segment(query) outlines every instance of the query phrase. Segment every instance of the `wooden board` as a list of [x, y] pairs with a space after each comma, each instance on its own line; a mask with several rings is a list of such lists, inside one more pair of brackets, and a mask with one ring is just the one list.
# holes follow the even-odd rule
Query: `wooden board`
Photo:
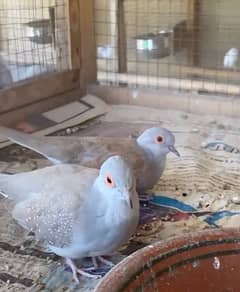
[[[24, 114], [31, 113], [38, 109], [36, 103], [38, 103], [42, 105], [44, 109], [49, 106], [51, 107], [56, 101], [56, 106], [67, 98], [63, 97], [58, 98], [59, 95], [66, 94], [66, 97], [71, 90], [79, 89], [83, 94], [87, 84], [96, 81], [96, 60], [94, 34], [94, 27], [93, 14], [94, 10], [93, 0], [88, 1], [78, 0], [68, 0], [67, 11], [69, 22], [69, 42], [70, 50], [69, 59], [70, 57], [71, 70], [60, 73], [58, 73], [43, 75], [14, 84], [13, 87], [7, 88], [0, 91], [0, 109], [1, 121], [8, 124], [15, 121]], [[6, 115], [9, 113], [15, 110], [16, 118], [13, 114]]]
[[[107, 113], [111, 108], [103, 100], [88, 94], [84, 96], [77, 90], [67, 95], [57, 96], [58, 99], [52, 98], [46, 102], [35, 103], [34, 114], [25, 114], [32, 111], [32, 106], [25, 108], [19, 111], [15, 111], [9, 115], [6, 115], [4, 122], [11, 126], [13, 128], [39, 136], [48, 135], [67, 128], [73, 128], [82, 123]], [[3, 148], [11, 144], [6, 137], [0, 135], [0, 148]], [[14, 122], [15, 118], [17, 122]]]
[[25, 106], [17, 108], [2, 114], [0, 114], [0, 124], [3, 124], [9, 126], [15, 125], [18, 122], [24, 119], [25, 117], [30, 115], [34, 113], [35, 114], [41, 113], [41, 112], [49, 110], [58, 106], [60, 106], [68, 102], [70, 102], [76, 99], [76, 97], [82, 96], [84, 94], [78, 89], [76, 89], [69, 92], [55, 96], [46, 99], [42, 99]]
[[126, 31], [126, 27], [124, 13], [124, 0], [118, 0], [117, 12], [117, 16], [118, 36], [118, 72], [121, 73], [126, 73], [127, 71], [127, 56]]
[[[148, 63], [148, 74], [151, 76], [167, 77], [170, 78], [175, 76], [179, 78], [185, 78], [198, 79], [196, 78], [209, 79], [218, 82], [226, 82], [230, 84], [234, 83], [239, 84], [240, 76], [240, 70], [233, 70], [221, 69], [219, 70], [206, 68], [204, 67], [187, 66], [175, 64], [171, 64], [167, 63], [165, 64], [158, 61], [152, 61]], [[99, 71], [109, 71], [109, 63], [103, 60], [98, 59]], [[136, 69], [131, 62], [128, 62], [128, 73], [130, 74], [136, 72]], [[144, 65], [144, 61], [138, 61], [137, 65], [140, 67]]]
[[203, 95], [184, 92], [185, 93], [178, 93], [164, 89], [160, 89], [156, 90], [152, 89], [138, 89], [137, 95], [134, 99], [131, 88], [125, 87], [103, 86], [95, 85], [89, 87], [88, 92], [102, 98], [105, 102], [112, 104], [127, 104], [148, 107], [158, 109], [162, 109], [181, 110], [197, 114], [212, 115], [224, 115], [230, 117], [239, 117], [240, 109], [240, 100], [235, 98], [210, 95]]
[[79, 0], [69, 0], [68, 3], [69, 23], [69, 44], [71, 53], [70, 56], [70, 60], [69, 60], [72, 69], [78, 69], [80, 68], [81, 50], [80, 27], [80, 5]]
[[96, 46], [95, 42], [94, 13], [94, 0], [79, 0], [80, 6], [80, 27], [81, 31], [80, 35], [81, 41], [81, 74], [80, 78], [82, 83], [80, 83], [82, 88], [86, 88], [87, 84], [96, 82], [97, 69], [96, 66]]
[[162, 88], [166, 88], [179, 91], [201, 92], [218, 94], [227, 95], [240, 95], [240, 85], [233, 85], [226, 83], [217, 83], [212, 81], [182, 78], [174, 78], [153, 76], [132, 74], [126, 74], [106, 72], [102, 72], [98, 71], [98, 81], [104, 84], [112, 82], [112, 83], [125, 84], [129, 86], [134, 86], [152, 88], [156, 88], [160, 89]]
[[73, 70], [57, 74], [53, 74], [42, 77], [42, 76], [31, 81], [23, 82], [16, 86], [0, 91], [0, 114], [4, 114], [14, 109], [18, 109], [24, 106], [27, 106], [37, 101], [43, 100], [53, 96], [55, 96], [64, 92], [68, 92], [78, 87], [79, 87], [79, 70]]
[[199, 63], [199, 36], [200, 22], [199, 18], [200, 10], [200, 1], [196, 0], [188, 0], [188, 16], [187, 27], [189, 35], [188, 52], [188, 59], [189, 63], [193, 66], [197, 66]]

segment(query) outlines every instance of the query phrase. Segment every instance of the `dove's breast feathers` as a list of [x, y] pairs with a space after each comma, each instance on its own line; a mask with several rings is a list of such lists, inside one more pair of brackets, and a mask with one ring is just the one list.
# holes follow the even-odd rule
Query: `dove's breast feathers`
[[[98, 202], [96, 197], [94, 201], [96, 203], [90, 202], [93, 208], [88, 208], [88, 215], [84, 216], [83, 220], [79, 219], [78, 224], [73, 227], [79, 230], [79, 225], [84, 232], [84, 237], [81, 232], [74, 232], [74, 235], [70, 244], [62, 248], [54, 246], [50, 246], [51, 250], [61, 256], [66, 257], [71, 253], [71, 258], [88, 257], [108, 254], [114, 251], [133, 234], [136, 229], [139, 219], [139, 203], [137, 194], [135, 194], [133, 202], [134, 207], [131, 209], [122, 204], [115, 206], [114, 202], [106, 208], [106, 206], [100, 206], [102, 201], [100, 196]], [[95, 217], [90, 216], [95, 211]]]

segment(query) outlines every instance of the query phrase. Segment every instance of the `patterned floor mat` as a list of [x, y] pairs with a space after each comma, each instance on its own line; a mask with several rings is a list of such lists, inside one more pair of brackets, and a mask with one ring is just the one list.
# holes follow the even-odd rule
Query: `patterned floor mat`
[[[71, 134], [75, 135], [136, 136], [144, 129], [152, 125], [160, 125], [168, 127], [175, 132], [177, 148], [181, 154], [181, 158], [179, 159], [170, 154], [164, 175], [154, 189], [149, 193], [155, 195], [141, 204], [141, 223], [135, 235], [119, 252], [120, 254], [110, 259], [116, 263], [136, 250], [148, 244], [174, 236], [208, 228], [231, 227], [240, 227], [239, 213], [240, 209], [240, 156], [238, 151], [226, 151], [235, 148], [240, 144], [240, 130], [236, 128], [238, 121], [228, 121], [224, 119], [228, 124], [225, 129], [221, 129], [221, 143], [219, 143], [219, 136], [215, 139], [209, 140], [207, 134], [220, 128], [221, 121], [212, 117], [204, 120], [200, 117], [180, 112], [159, 111], [154, 109], [148, 109], [148, 116], [145, 115], [146, 109], [128, 106], [115, 106], [104, 116], [86, 125], [77, 125], [78, 131]], [[63, 260], [47, 252], [19, 227], [15, 223], [11, 218], [9, 211], [11, 208], [4, 199], [0, 199], [1, 238], [0, 243], [0, 291], [25, 291], [31, 287], [30, 291], [92, 291], [98, 280], [90, 280], [82, 277], [79, 286], [73, 282], [71, 274], [65, 266]], [[0, 152], [1, 158], [0, 171], [10, 173], [25, 171], [45, 166], [50, 163], [29, 151], [13, 145]], [[226, 144], [229, 147], [211, 147], [218, 144]], [[104, 274], [107, 270], [102, 265], [99, 272]], [[57, 134], [66, 135], [65, 129]], [[88, 261], [83, 263], [89, 265]]]

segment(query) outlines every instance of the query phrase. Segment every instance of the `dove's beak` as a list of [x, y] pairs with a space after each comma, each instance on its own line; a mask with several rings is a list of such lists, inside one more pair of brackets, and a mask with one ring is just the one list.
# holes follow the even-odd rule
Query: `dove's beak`
[[168, 147], [169, 151], [173, 153], [179, 157], [180, 157], [180, 155], [176, 148], [172, 145], [171, 145], [169, 146]]

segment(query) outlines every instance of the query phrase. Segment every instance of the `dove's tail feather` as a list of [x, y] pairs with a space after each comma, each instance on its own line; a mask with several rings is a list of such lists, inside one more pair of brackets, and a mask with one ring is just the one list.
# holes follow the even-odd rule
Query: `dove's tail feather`
[[[10, 140], [11, 141], [17, 144], [27, 148], [42, 155], [51, 161], [55, 164], [59, 163], [60, 162], [56, 157], [54, 160], [54, 155], [57, 155], [57, 145], [55, 145], [50, 141], [46, 141], [48, 137], [38, 137], [31, 134], [27, 134], [13, 129], [2, 126], [0, 126], [0, 135], [4, 136]], [[52, 155], [53, 153], [53, 157], [52, 159]]]
[[8, 193], [8, 189], [7, 184], [8, 186], [10, 182], [9, 181], [9, 176], [11, 175], [4, 174], [0, 174], [0, 195], [6, 198], [10, 198], [10, 195]]
[[22, 133], [24, 132], [19, 131], [9, 128], [2, 126], [0, 126], [0, 134], [4, 136], [10, 140], [11, 141], [15, 143], [30, 149], [38, 152], [38, 148], [37, 144], [40, 142], [38, 137], [35, 137], [30, 134]]
[[13, 200], [17, 202], [22, 201], [28, 198], [30, 194], [29, 193], [26, 184], [26, 188], [23, 184], [24, 184], [23, 180], [21, 180], [21, 174], [13, 175], [4, 174], [0, 174], [0, 196], [2, 196], [8, 199]]

